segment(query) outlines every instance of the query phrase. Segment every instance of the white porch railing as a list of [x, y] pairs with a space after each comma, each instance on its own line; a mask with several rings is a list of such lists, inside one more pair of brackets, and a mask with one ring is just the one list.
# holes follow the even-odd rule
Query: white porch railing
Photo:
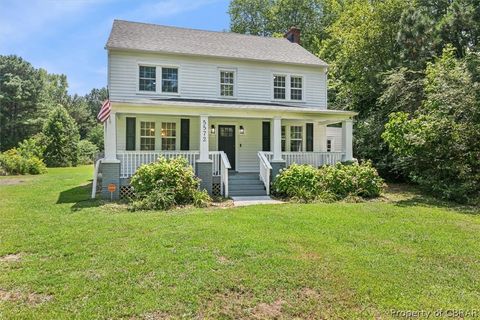
[[[282, 157], [286, 162], [287, 167], [294, 163], [299, 164], [309, 164], [315, 167], [319, 167], [326, 164], [330, 165], [334, 165], [336, 163], [341, 162], [344, 154], [343, 152], [282, 152]], [[273, 157], [273, 152], [264, 152], [266, 157], [270, 162]]]
[[[141, 165], [155, 162], [160, 157], [164, 157], [168, 159], [179, 157], [183, 157], [186, 158], [195, 171], [196, 165], [196, 161], [200, 155], [200, 151], [126, 151], [117, 153], [117, 159], [120, 160], [120, 178], [130, 178]], [[222, 151], [209, 151], [209, 157], [212, 161], [212, 176], [220, 176], [221, 180], [221, 191], [223, 195], [228, 196], [228, 171], [231, 167], [227, 155]]]
[[264, 152], [259, 151], [261, 152], [258, 152], [258, 156], [260, 164], [259, 168], [260, 170], [259, 175], [260, 179], [264, 184], [266, 191], [267, 195], [271, 194], [270, 193], [270, 179], [272, 167]]

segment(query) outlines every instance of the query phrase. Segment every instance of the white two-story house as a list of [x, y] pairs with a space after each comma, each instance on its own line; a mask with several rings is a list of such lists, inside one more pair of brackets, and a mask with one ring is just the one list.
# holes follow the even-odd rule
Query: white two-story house
[[[201, 180], [201, 186], [210, 192], [230, 196], [264, 195], [269, 193], [270, 183], [280, 169], [294, 163], [307, 163], [317, 166], [352, 160], [352, 118], [356, 113], [327, 109], [327, 64], [300, 46], [300, 31], [294, 27], [282, 38], [275, 38], [180, 28], [115, 20], [106, 47], [108, 54], [108, 84], [111, 113], [105, 124], [105, 155], [101, 163], [103, 195], [109, 198], [108, 185], [115, 184], [114, 198], [129, 192], [128, 180], [140, 165], [154, 161], [159, 157], [186, 157]], [[340, 123], [341, 127], [329, 127]]]

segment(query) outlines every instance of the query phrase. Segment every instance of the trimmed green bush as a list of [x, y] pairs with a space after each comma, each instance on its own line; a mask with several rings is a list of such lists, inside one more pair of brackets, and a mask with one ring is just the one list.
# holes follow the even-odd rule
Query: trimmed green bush
[[41, 174], [46, 172], [46, 167], [42, 160], [35, 156], [27, 157], [22, 156], [18, 149], [13, 148], [3, 153], [0, 153], [0, 173], [6, 175]]
[[339, 163], [333, 166], [326, 165], [318, 169], [308, 165], [300, 165], [294, 164], [280, 172], [273, 184], [272, 189], [275, 195], [301, 202], [310, 202], [316, 200], [320, 200], [328, 202], [353, 197], [369, 198], [378, 197], [384, 189], [384, 182], [370, 162], [365, 162], [361, 164], [356, 163], [348, 164]]
[[194, 174], [193, 169], [185, 158], [180, 157], [172, 159], [168, 159], [161, 157], [154, 163], [143, 165], [135, 172], [130, 182], [134, 190], [135, 195], [132, 205], [132, 210], [149, 210], [156, 209], [165, 210], [177, 205], [184, 205], [193, 204], [197, 206], [206, 206], [211, 200], [208, 194], [204, 191], [199, 191], [199, 180]]

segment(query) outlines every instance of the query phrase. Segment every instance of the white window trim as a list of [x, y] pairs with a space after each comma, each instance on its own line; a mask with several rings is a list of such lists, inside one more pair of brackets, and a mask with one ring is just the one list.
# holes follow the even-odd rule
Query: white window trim
[[[304, 102], [305, 100], [305, 77], [302, 75], [294, 74], [290, 74], [289, 77], [289, 84], [288, 82], [289, 90], [289, 97], [292, 102]], [[302, 99], [298, 100], [292, 100], [291, 97], [291, 79], [292, 77], [301, 78], [302, 87], [301, 89], [302, 95]], [[296, 87], [295, 89], [297, 89]]]
[[[271, 101], [279, 102], [281, 101], [285, 102], [286, 101], [296, 103], [305, 103], [306, 101], [305, 97], [306, 95], [306, 78], [304, 75], [295, 73], [276, 72], [272, 72], [271, 75], [270, 85], [271, 87]], [[274, 93], [274, 77], [277, 76], [282, 76], [286, 77], [286, 84], [285, 88], [286, 90], [285, 99], [281, 99], [275, 98]], [[292, 100], [291, 97], [291, 77], [297, 77], [302, 78], [302, 99], [300, 100]]]
[[[305, 134], [305, 125], [303, 124], [290, 124], [289, 127], [289, 148], [291, 152], [304, 152], [305, 150], [305, 141], [306, 143]], [[300, 127], [301, 129], [301, 137], [300, 139], [296, 138], [294, 139], [291, 137], [292, 127]], [[301, 150], [299, 151], [291, 151], [291, 145], [292, 141], [300, 141], [301, 143]]]
[[[136, 78], [136, 94], [141, 95], [148, 95], [171, 96], [179, 96], [181, 91], [181, 69], [179, 65], [161, 64], [156, 64], [151, 62], [147, 62], [137, 61]], [[156, 67], [156, 86], [155, 91], [144, 91], [139, 89], [139, 80], [140, 82], [139, 74], [139, 70], [140, 66]], [[178, 71], [177, 77], [178, 75], [178, 88], [177, 92], [162, 92], [162, 68], [176, 68]]]
[[[138, 143], [139, 149], [137, 150], [144, 151], [152, 151], [156, 150], [157, 141], [156, 136], [157, 129], [157, 125], [156, 121], [148, 120], [140, 120], [139, 123], [139, 139]], [[141, 135], [142, 127], [141, 129], [142, 123], [148, 123], [146, 122], [154, 123], [155, 128], [154, 129], [154, 135], [152, 136], [143, 136]], [[154, 140], [154, 146], [153, 150], [142, 150], [141, 139], [144, 138], [153, 138]]]
[[[237, 69], [233, 68], [227, 68], [221, 67], [217, 69], [218, 81], [217, 92], [217, 96], [221, 99], [237, 99]], [[234, 81], [233, 86], [233, 96], [222, 96], [221, 93], [221, 73], [222, 71], [227, 72], [233, 72]]]

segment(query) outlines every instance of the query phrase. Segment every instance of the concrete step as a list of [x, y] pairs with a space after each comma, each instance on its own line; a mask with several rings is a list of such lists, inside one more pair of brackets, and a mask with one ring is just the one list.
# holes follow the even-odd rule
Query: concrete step
[[259, 178], [259, 174], [257, 173], [240, 173], [242, 174], [237, 173], [235, 174], [229, 174], [229, 181], [244, 180], [258, 180]]
[[258, 184], [238, 184], [240, 185], [229, 184], [229, 191], [246, 190], [264, 190], [264, 184], [262, 183]]
[[229, 183], [233, 185], [248, 185], [263, 184], [260, 179], [250, 180], [230, 180], [229, 178]]
[[229, 190], [229, 196], [233, 197], [238, 196], [266, 196], [266, 191], [264, 190], [234, 190], [236, 191]]

